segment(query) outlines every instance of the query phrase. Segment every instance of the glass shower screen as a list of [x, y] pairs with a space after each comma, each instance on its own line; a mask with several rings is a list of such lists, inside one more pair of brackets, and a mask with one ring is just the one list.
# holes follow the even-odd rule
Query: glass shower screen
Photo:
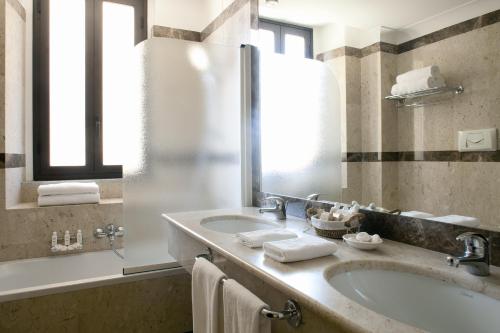
[[164, 213], [242, 207], [241, 183], [240, 90], [240, 48], [163, 38], [152, 38], [137, 46], [137, 60], [135, 77], [136, 93], [131, 100], [131, 107], [125, 120], [127, 124], [127, 152], [124, 167], [124, 205], [126, 273], [176, 266], [174, 260], [168, 253], [166, 221], [160, 215]]

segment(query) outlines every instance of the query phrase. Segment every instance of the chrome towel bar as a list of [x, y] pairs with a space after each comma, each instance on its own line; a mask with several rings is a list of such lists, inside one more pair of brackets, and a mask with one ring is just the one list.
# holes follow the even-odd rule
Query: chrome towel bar
[[[293, 300], [287, 300], [284, 306], [284, 310], [280, 311], [275, 311], [267, 309], [262, 309], [261, 314], [265, 317], [269, 319], [278, 320], [287, 320], [288, 324], [296, 329], [302, 322], [302, 315], [299, 304]], [[213, 263], [213, 254], [210, 248], [208, 254], [201, 254], [196, 256], [194, 259], [203, 258]], [[228, 279], [222, 279], [220, 284], [222, 284]]]

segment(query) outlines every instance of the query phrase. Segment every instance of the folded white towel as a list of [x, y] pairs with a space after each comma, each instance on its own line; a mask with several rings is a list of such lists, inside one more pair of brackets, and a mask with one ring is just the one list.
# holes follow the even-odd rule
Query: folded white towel
[[54, 195], [38, 196], [38, 206], [48, 206], [63, 205], [84, 204], [99, 203], [100, 199], [100, 193], [89, 193], [85, 194], [78, 194], [58, 195]]
[[63, 183], [41, 185], [38, 188], [38, 194], [42, 196], [49, 195], [77, 194], [99, 193], [99, 186], [94, 182], [85, 183], [71, 182]]
[[404, 216], [416, 218], [420, 218], [422, 219], [431, 218], [435, 216], [429, 213], [417, 211], [405, 211], [407, 212], [403, 212], [399, 215]]
[[225, 281], [223, 287], [224, 326], [224, 333], [271, 333], [271, 321], [260, 314], [263, 308], [269, 309], [269, 306], [248, 290], [234, 280], [230, 279]]
[[201, 258], [197, 258], [192, 270], [192, 301], [193, 323], [193, 333], [215, 333], [219, 332], [218, 322], [219, 314], [219, 288], [222, 280], [227, 276], [214, 265], [205, 259]]
[[392, 86], [391, 93], [393, 95], [398, 96], [402, 95], [416, 92], [428, 89], [445, 87], [446, 85], [444, 78], [441, 76], [429, 77], [420, 78], [410, 82], [406, 82], [398, 83]]
[[396, 78], [396, 82], [399, 83], [410, 82], [424, 78], [429, 77], [439, 76], [440, 75], [440, 71], [439, 66], [435, 65], [431, 65], [426, 67], [409, 71], [399, 75]]
[[280, 262], [291, 262], [312, 259], [333, 254], [337, 250], [337, 246], [334, 242], [328, 241], [318, 237], [310, 236], [304, 236], [299, 238], [270, 242], [265, 242], [263, 245], [265, 255]]
[[457, 215], [448, 215], [446, 216], [427, 218], [429, 220], [441, 222], [446, 223], [461, 225], [461, 226], [476, 227], [480, 224], [480, 220], [474, 217], [463, 216]]
[[236, 236], [240, 243], [246, 246], [251, 248], [255, 248], [262, 247], [263, 243], [265, 242], [281, 240], [296, 238], [297, 236], [294, 232], [281, 228], [282, 229], [259, 230], [248, 232], [237, 233]]

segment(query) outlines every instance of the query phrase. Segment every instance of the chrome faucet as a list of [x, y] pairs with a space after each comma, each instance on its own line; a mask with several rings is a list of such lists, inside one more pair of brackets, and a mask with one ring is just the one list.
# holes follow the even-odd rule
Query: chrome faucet
[[125, 230], [123, 226], [117, 226], [113, 224], [108, 224], [104, 229], [100, 228], [96, 228], [94, 235], [97, 238], [108, 238], [110, 243], [111, 248], [116, 255], [123, 259], [125, 259], [123, 255], [119, 253], [115, 247], [114, 242], [115, 241], [117, 237], [122, 237], [124, 236], [124, 232]]
[[457, 257], [448, 256], [446, 260], [449, 266], [453, 266], [457, 267], [461, 264], [466, 266], [466, 270], [471, 274], [479, 276], [488, 276], [490, 272], [489, 264], [490, 262], [489, 243], [486, 237], [478, 233], [472, 232], [466, 232], [459, 235], [456, 239], [459, 241], [464, 241], [465, 245], [465, 256]]
[[282, 220], [286, 219], [286, 212], [287, 202], [281, 198], [275, 196], [271, 196], [264, 199], [267, 201], [273, 201], [275, 202], [275, 206], [270, 208], [260, 208], [259, 211], [261, 213], [267, 212], [276, 214], [275, 215], [278, 220]]
[[311, 194], [306, 197], [306, 200], [309, 201], [317, 201], [319, 198], [320, 194], [316, 193], [312, 194]]

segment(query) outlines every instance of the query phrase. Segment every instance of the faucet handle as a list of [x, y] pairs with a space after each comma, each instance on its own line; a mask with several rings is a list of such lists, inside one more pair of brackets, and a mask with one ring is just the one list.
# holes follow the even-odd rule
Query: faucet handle
[[317, 201], [319, 199], [320, 195], [319, 193], [315, 193], [308, 195], [306, 198], [307, 201]]
[[270, 196], [265, 198], [266, 202], [267, 200], [271, 201], [275, 201], [276, 205], [282, 207], [280, 206], [284, 206], [286, 203], [284, 199], [280, 197], [276, 196]]
[[487, 247], [489, 243], [487, 238], [483, 235], [479, 233], [475, 232], [466, 232], [461, 234], [456, 237], [456, 240], [460, 241], [464, 241], [465, 243], [466, 248], [471, 250], [475, 248], [483, 248]]

